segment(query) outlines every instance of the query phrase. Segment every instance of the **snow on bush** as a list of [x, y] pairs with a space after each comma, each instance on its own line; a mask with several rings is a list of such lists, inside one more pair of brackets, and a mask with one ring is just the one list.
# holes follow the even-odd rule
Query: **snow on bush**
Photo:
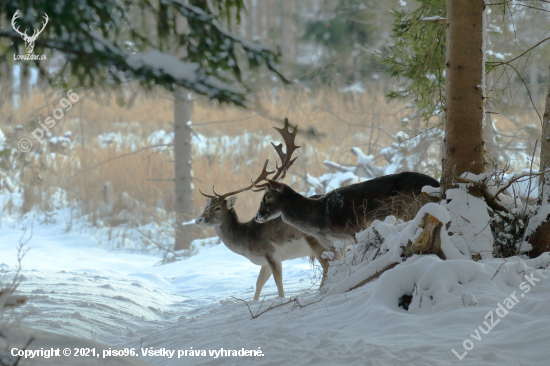
[[446, 191], [446, 200], [442, 200], [442, 206], [448, 210], [451, 220], [451, 224], [448, 230], [449, 239], [458, 250], [469, 258], [475, 255], [479, 255], [483, 259], [488, 259], [493, 257], [493, 246], [494, 242], [490, 224], [491, 220], [486, 203], [483, 199], [469, 195], [465, 186], [461, 188], [451, 189]]
[[[546, 270], [550, 265], [550, 253], [545, 253], [536, 258], [526, 259], [518, 257], [494, 258], [488, 246], [491, 241], [483, 236], [491, 234], [482, 227], [489, 224], [489, 215], [481, 200], [466, 194], [465, 190], [455, 189], [451, 194], [454, 205], [444, 202], [440, 204], [430, 203], [422, 208], [413, 221], [403, 222], [390, 216], [383, 221], [375, 220], [370, 227], [356, 235], [358, 243], [347, 252], [343, 261], [332, 261], [323, 291], [326, 295], [341, 294], [367, 284], [380, 276], [367, 293], [368, 301], [363, 305], [370, 308], [382, 306], [397, 311], [401, 308], [415, 314], [428, 314], [445, 310], [452, 310], [467, 306], [494, 306], [494, 300], [504, 301], [496, 296], [516, 290], [519, 296], [522, 282], [527, 282], [526, 277], [538, 278], [536, 292], [550, 291], [550, 279]], [[432, 254], [403, 257], [403, 247], [417, 239], [422, 230], [418, 225], [426, 212], [435, 217], [442, 223], [452, 222], [448, 230], [444, 224], [441, 233], [441, 248], [446, 261]], [[463, 215], [474, 223], [461, 227], [456, 217]], [[470, 259], [477, 254], [478, 262]], [[450, 235], [454, 229], [456, 234]]]
[[446, 198], [440, 204], [430, 203], [426, 205], [419, 211], [414, 220], [407, 222], [397, 220], [391, 215], [383, 221], [375, 220], [370, 227], [356, 235], [357, 244], [346, 253], [343, 262], [334, 261], [332, 267], [329, 271], [325, 291], [339, 293], [347, 291], [366, 279], [392, 264], [402, 262], [403, 247], [417, 239], [422, 231], [419, 225], [423, 216], [427, 213], [435, 217], [444, 225], [440, 234], [442, 252], [448, 260], [459, 259], [478, 259], [489, 260], [494, 257], [494, 240], [491, 228], [492, 218], [488, 207], [484, 200], [473, 196], [468, 193], [466, 184], [461, 184], [459, 188], [448, 190]]
[[2, 324], [6, 319], [4, 319], [4, 313], [11, 308], [22, 305], [26, 302], [27, 298], [23, 296], [16, 294], [16, 292], [19, 282], [20, 272], [20, 268], [14, 269], [4, 263], [0, 263], [0, 329]]
[[[346, 254], [342, 261], [332, 261], [323, 291], [327, 293], [343, 293], [369, 282], [394, 265], [400, 267], [414, 263], [419, 260], [418, 254], [406, 259], [402, 249], [417, 239], [424, 230], [419, 226], [425, 214], [430, 214], [444, 224], [440, 232], [441, 250], [446, 259], [445, 263], [472, 262], [478, 261], [494, 267], [496, 262], [503, 265], [503, 271], [511, 271], [516, 274], [522, 272], [526, 273], [527, 268], [546, 268], [550, 262], [550, 254], [546, 253], [535, 259], [524, 260], [528, 256], [517, 257], [530, 250], [531, 246], [522, 241], [521, 222], [512, 228], [510, 220], [518, 220], [520, 213], [531, 216], [534, 212], [533, 207], [509, 195], [503, 195], [499, 202], [511, 212], [497, 212], [489, 207], [484, 198], [475, 197], [469, 193], [470, 183], [460, 183], [458, 188], [447, 190], [445, 199], [438, 204], [430, 203], [422, 207], [414, 219], [406, 223], [391, 216], [386, 217], [384, 221], [376, 220], [365, 230], [356, 234], [357, 243]], [[498, 190], [506, 188], [506, 184], [499, 184], [488, 175], [475, 176], [468, 173], [465, 178], [477, 182], [484, 181], [491, 194], [495, 194]], [[509, 234], [512, 248], [504, 248], [503, 235], [513, 230], [517, 231], [516, 235]], [[442, 288], [452, 286], [452, 281], [463, 283], [455, 272], [454, 280], [443, 280], [438, 286]], [[472, 264], [452, 264], [458, 273], [460, 265], [467, 272]], [[471, 304], [476, 303], [475, 297], [465, 296], [462, 301]], [[422, 280], [422, 276], [412, 274], [406, 277], [415, 278], [414, 285]], [[487, 267], [473, 267], [479, 274], [489, 271]], [[442, 261], [434, 255], [429, 255], [434, 264]], [[413, 295], [412, 302], [421, 300]], [[427, 297], [434, 297], [432, 293], [428, 292]], [[504, 255], [505, 259], [495, 259]], [[395, 273], [395, 268], [388, 272]], [[443, 268], [445, 264], [437, 265]]]
[[433, 153], [430, 156], [430, 150], [434, 141], [442, 136], [442, 132], [435, 131], [431, 133], [423, 133], [414, 137], [410, 137], [404, 132], [400, 132], [396, 134], [394, 143], [389, 147], [382, 149], [380, 153], [388, 163], [384, 170], [386, 174], [393, 174], [405, 171], [427, 172], [433, 172], [435, 167], [439, 168], [439, 162], [437, 158]]
[[356, 166], [344, 166], [328, 160], [323, 163], [329, 172], [320, 177], [307, 176], [307, 182], [310, 186], [307, 195], [323, 194], [340, 187], [386, 175], [409, 171], [421, 172], [433, 176], [439, 169], [439, 162], [434, 150], [433, 142], [439, 137], [439, 132], [422, 134], [411, 138], [404, 132], [400, 132], [394, 137], [395, 141], [391, 146], [381, 150], [380, 154], [385, 160], [386, 166], [375, 166], [375, 157], [371, 155], [365, 155], [359, 147], [354, 147], [350, 150], [357, 158]]
[[[25, 229], [17, 247], [17, 264], [10, 266], [2, 262], [0, 256], [0, 341], [4, 330], [10, 326], [13, 326], [16, 321], [20, 320], [18, 315], [14, 317], [13, 312], [15, 308], [26, 304], [28, 297], [17, 293], [18, 286], [25, 277], [26, 276], [21, 275], [22, 264], [22, 260], [27, 251], [26, 245], [32, 237], [32, 226], [31, 228], [30, 236], [25, 235], [27, 234], [26, 229]], [[0, 364], [2, 364], [1, 359], [0, 357]]]
[[[403, 247], [417, 239], [423, 230], [418, 226], [426, 213], [435, 217], [441, 222], [445, 224], [450, 221], [450, 215], [446, 208], [436, 203], [430, 203], [422, 207], [414, 219], [408, 222], [397, 220], [393, 216], [389, 216], [383, 221], [375, 220], [369, 228], [356, 235], [357, 244], [348, 251], [342, 261], [332, 261], [324, 288], [327, 293], [343, 293], [357, 286], [363, 281], [376, 274], [392, 264], [398, 264], [403, 262]], [[441, 249], [447, 259], [471, 259], [460, 252], [451, 240], [445, 227], [441, 231]]]
[[[487, 200], [491, 203], [486, 208], [490, 218], [488, 227], [476, 225], [478, 230], [475, 234], [476, 240], [480, 240], [479, 236], [487, 238], [485, 253], [479, 254], [487, 256], [492, 235], [493, 241], [492, 250], [501, 256], [506, 257], [515, 256], [529, 251], [533, 248], [526, 240], [533, 233], [543, 220], [545, 210], [533, 204], [535, 200], [538, 182], [538, 175], [533, 171], [524, 171], [508, 174], [503, 171], [490, 172], [477, 175], [470, 173], [463, 174], [462, 179], [470, 183], [459, 185], [465, 190], [472, 184], [485, 191], [483, 200], [478, 199], [477, 203], [483, 205]], [[457, 197], [454, 204], [459, 206], [464, 197]], [[466, 242], [472, 238], [471, 233], [466, 235]], [[474, 199], [469, 200], [471, 206], [476, 204]], [[481, 218], [479, 214], [474, 211], [475, 218]], [[487, 217], [482, 214], [484, 223]], [[540, 216], [534, 213], [541, 212]], [[476, 227], [475, 223], [469, 226]]]
[[[534, 281], [535, 286], [530, 285], [532, 293], [548, 293], [550, 289], [550, 279], [546, 270], [550, 263], [550, 255], [546, 253], [535, 260], [524, 260], [517, 257], [505, 259], [494, 259], [479, 262], [458, 260], [442, 260], [435, 256], [424, 256], [416, 255], [383, 274], [378, 281], [373, 284], [368, 294], [368, 299], [362, 306], [373, 309], [382, 307], [399, 312], [400, 307], [412, 314], [422, 315], [458, 309], [468, 306], [488, 306], [496, 309], [496, 304], [504, 301], [506, 296], [515, 292], [515, 296], [522, 301], [529, 301], [529, 293], [522, 298], [520, 290], [530, 283], [526, 278], [535, 278], [540, 281]], [[526, 283], [520, 288], [522, 282]]]

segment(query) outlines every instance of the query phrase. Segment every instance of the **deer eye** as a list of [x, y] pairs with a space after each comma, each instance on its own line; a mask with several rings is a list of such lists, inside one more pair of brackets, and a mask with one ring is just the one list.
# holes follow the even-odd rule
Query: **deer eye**
[[216, 207], [214, 211], [220, 211], [221, 209], [221, 207]]
[[271, 200], [273, 196], [271, 194], [267, 194], [266, 196], [266, 200]]

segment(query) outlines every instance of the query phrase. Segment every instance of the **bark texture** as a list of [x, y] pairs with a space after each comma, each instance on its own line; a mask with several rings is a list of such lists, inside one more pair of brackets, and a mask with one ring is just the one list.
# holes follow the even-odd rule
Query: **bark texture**
[[442, 193], [453, 186], [453, 176], [459, 176], [466, 171], [480, 175], [484, 170], [483, 116], [483, 97], [482, 78], [484, 71], [483, 40], [483, 21], [485, 4], [483, 0], [447, 0], [447, 9], [446, 92], [445, 155], [443, 159]]
[[281, 42], [282, 46], [282, 54], [283, 60], [285, 64], [293, 64], [296, 60], [296, 41], [295, 43], [296, 29], [295, 30], [296, 5], [295, 0], [283, 0], [282, 3], [281, 25], [282, 33], [282, 38]]
[[403, 256], [407, 258], [415, 254], [435, 254], [442, 259], [446, 259], [441, 249], [441, 231], [443, 224], [435, 217], [429, 214], [425, 214], [419, 225], [423, 230], [414, 243], [409, 243], [403, 250]]
[[530, 75], [529, 90], [530, 88], [531, 97], [535, 102], [537, 105], [539, 101], [538, 84], [538, 64], [537, 60], [533, 60], [530, 67]]
[[245, 23], [245, 33], [246, 31], [245, 37], [250, 40], [253, 40], [254, 36], [254, 14], [253, 1], [251, 0], [246, 0], [245, 2], [246, 14], [242, 19]]
[[27, 98], [29, 97], [30, 89], [30, 69], [24, 70], [24, 68], [20, 66], [19, 77], [19, 94], [21, 98]]
[[[545, 103], [545, 111], [543, 117], [543, 122], [540, 148], [541, 146], [540, 161], [541, 171], [545, 171], [550, 169], [550, 78]], [[550, 198], [550, 173], [540, 176], [539, 193], [539, 205], [543, 202], [549, 202]]]
[[1, 80], [0, 89], [0, 109], [4, 103], [8, 102], [9, 103], [13, 103], [13, 73], [12, 66], [7, 63], [3, 63], [0, 67], [0, 76]]
[[191, 143], [192, 133], [190, 121], [191, 115], [191, 103], [186, 89], [178, 93], [174, 93], [175, 97], [174, 106], [175, 138], [175, 191], [176, 201], [175, 205], [176, 213], [176, 227], [175, 250], [189, 249], [193, 235], [192, 231], [193, 225], [182, 225], [183, 222], [190, 221], [193, 217], [192, 176], [192, 145]]
[[[540, 171], [550, 171], [550, 79], [545, 103], [545, 111], [543, 117], [543, 122], [541, 138]], [[530, 237], [529, 241], [533, 248], [530, 254], [533, 258], [547, 251], [550, 251], [550, 222], [548, 217], [538, 228], [534, 234]], [[541, 205], [546, 205], [550, 204], [550, 172], [540, 176], [538, 204]]]
[[[500, 154], [500, 150], [496, 138], [495, 130], [492, 121], [492, 116], [490, 108], [486, 104], [483, 128], [483, 132], [484, 146], [485, 156], [486, 160], [498, 161]], [[485, 95], [487, 96], [492, 90], [490, 89], [493, 84], [492, 75], [485, 75]], [[492, 49], [494, 45], [489, 34], [485, 30], [484, 34], [485, 42], [485, 49]]]

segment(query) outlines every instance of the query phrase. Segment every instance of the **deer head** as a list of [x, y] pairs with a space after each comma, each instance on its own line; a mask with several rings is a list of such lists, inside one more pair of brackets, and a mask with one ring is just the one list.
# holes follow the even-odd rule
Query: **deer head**
[[195, 223], [200, 226], [218, 226], [222, 224], [224, 217], [233, 207], [237, 197], [232, 197], [235, 195], [253, 188], [254, 184], [266, 179], [272, 172], [267, 171], [268, 160], [266, 160], [261, 173], [255, 181], [247, 187], [223, 194], [216, 193], [214, 186], [213, 187], [214, 195], [210, 195], [204, 194], [199, 188], [199, 192], [206, 197], [206, 202], [207, 204], [203, 211], [196, 219]]
[[[257, 192], [262, 191], [266, 188], [271, 188], [280, 180], [284, 178], [289, 167], [293, 164], [296, 158], [291, 159], [293, 152], [300, 147], [293, 144], [297, 131], [297, 127], [291, 132], [289, 129], [289, 124], [288, 119], [285, 119], [285, 124], [283, 128], [275, 128], [283, 137], [286, 147], [286, 154], [283, 150], [283, 144], [276, 145], [272, 143], [281, 160], [281, 167], [276, 162], [276, 171], [267, 171], [269, 160], [265, 161], [262, 171], [255, 180], [251, 180], [251, 184], [247, 187], [231, 192], [223, 194], [218, 194], [213, 186], [214, 195], [208, 195], [199, 190], [200, 193], [207, 198], [207, 204], [203, 212], [196, 219], [196, 224], [200, 226], [219, 226], [223, 222], [223, 218], [226, 213], [232, 209], [237, 197], [230, 197], [237, 194], [251, 189]], [[269, 175], [276, 174], [269, 180]], [[262, 180], [266, 183], [259, 184]]]
[[26, 29], [24, 32], [19, 31], [19, 26], [16, 26], [15, 21], [22, 16], [21, 15], [18, 10], [13, 16], [11, 22], [13, 29], [19, 34], [20, 34], [25, 43], [25, 46], [27, 53], [32, 53], [34, 49], [35, 42], [39, 34], [43, 31], [49, 20], [47, 14], [44, 15], [45, 20], [41, 29], [39, 30], [34, 30], [33, 35], [28, 37]]

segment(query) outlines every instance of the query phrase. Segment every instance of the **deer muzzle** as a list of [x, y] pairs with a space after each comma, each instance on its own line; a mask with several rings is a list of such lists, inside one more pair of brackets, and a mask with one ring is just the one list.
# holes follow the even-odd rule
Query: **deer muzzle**
[[257, 212], [254, 218], [254, 220], [258, 223], [263, 223], [267, 221], [267, 219], [263, 216], [265, 215], [261, 215], [260, 212]]
[[195, 221], [195, 224], [201, 226], [206, 226], [208, 223], [208, 217], [206, 217], [202, 214], [198, 215]]
[[270, 212], [270, 208], [265, 209], [261, 208], [260, 208], [254, 218], [254, 220], [258, 223], [264, 223], [264, 222], [278, 218], [282, 213], [279, 211], [274, 213]]

